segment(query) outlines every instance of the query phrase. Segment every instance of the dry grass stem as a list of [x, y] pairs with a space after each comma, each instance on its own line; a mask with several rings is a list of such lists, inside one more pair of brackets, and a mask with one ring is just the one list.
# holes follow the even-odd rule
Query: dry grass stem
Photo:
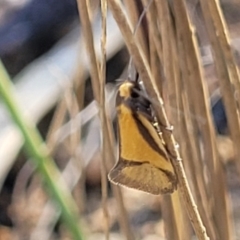
[[[240, 130], [239, 115], [237, 109], [238, 109], [232, 88], [232, 84], [235, 84], [235, 91], [239, 91], [235, 83], [239, 80], [237, 72], [235, 69], [235, 64], [232, 58], [231, 50], [229, 44], [227, 32], [224, 22], [219, 11], [219, 8], [214, 0], [207, 2], [203, 0], [200, 0], [201, 8], [204, 9], [203, 13], [204, 19], [206, 23], [206, 27], [211, 43], [215, 65], [217, 73], [219, 79], [220, 87], [223, 98], [224, 105], [227, 106], [225, 109], [228, 121], [229, 128], [232, 139], [234, 143], [240, 142]], [[240, 152], [240, 148], [235, 143], [234, 146], [237, 162], [236, 162], [238, 170], [240, 174], [240, 158], [239, 160]], [[224, 57], [226, 54], [228, 62], [226, 62]], [[215, 24], [221, 28], [218, 30]], [[220, 30], [221, 35], [216, 34]], [[227, 65], [230, 64], [231, 68]], [[214, 15], [212, 17], [212, 11]]]
[[[97, 60], [94, 46], [93, 41], [93, 36], [86, 0], [78, 0], [78, 9], [79, 11], [83, 34], [84, 36], [86, 48], [89, 55], [90, 63], [90, 73], [93, 89], [95, 99], [100, 106], [100, 91], [101, 87], [100, 80], [101, 79], [100, 74], [99, 66]], [[124, 205], [120, 188], [115, 186], [113, 188], [113, 192], [115, 196], [118, 203], [119, 211], [119, 222], [122, 230], [127, 239], [133, 239], [133, 235], [131, 231], [128, 223], [128, 219]], [[108, 150], [107, 159], [107, 163], [113, 165], [115, 161], [114, 148], [114, 142], [110, 132], [110, 120], [106, 114], [105, 110], [103, 114], [101, 120], [103, 120], [102, 124], [105, 128], [106, 131], [102, 133], [104, 137], [102, 141], [105, 141], [106, 147]]]
[[48, 133], [46, 138], [46, 142], [49, 150], [51, 154], [54, 152], [57, 145], [56, 138], [55, 140], [54, 134], [62, 125], [64, 123], [64, 119], [66, 114], [67, 109], [65, 100], [63, 99], [62, 99], [57, 106], [52, 119], [51, 123], [49, 127]]
[[109, 0], [109, 5], [115, 19], [118, 24], [123, 36], [129, 51], [132, 57], [140, 76], [143, 81], [149, 95], [153, 101], [153, 105], [156, 112], [156, 115], [161, 125], [166, 126], [165, 129], [161, 128], [163, 132], [166, 143], [169, 151], [174, 159], [173, 162], [178, 178], [179, 182], [179, 187], [188, 212], [190, 218], [196, 233], [199, 239], [208, 239], [206, 232], [205, 227], [204, 227], [189, 187], [178, 150], [176, 148], [176, 142], [173, 136], [171, 131], [171, 127], [167, 118], [165, 110], [163, 107], [163, 103], [159, 93], [156, 89], [156, 85], [153, 81], [149, 66], [137, 41], [134, 37], [131, 31], [130, 27], [124, 14], [123, 8], [121, 5], [120, 1], [114, 0]]
[[106, 40], [107, 30], [106, 26], [107, 22], [106, 23], [107, 9], [107, 1], [105, 0], [101, 0], [101, 5], [102, 25], [102, 29], [101, 46], [102, 56], [100, 70], [100, 100], [99, 105], [100, 117], [102, 128], [102, 143], [101, 156], [102, 160], [101, 165], [101, 177], [102, 201], [103, 211], [105, 218], [105, 236], [106, 240], [110, 239], [109, 238], [109, 215], [107, 207], [108, 193], [107, 164], [106, 159], [107, 161], [107, 155], [108, 147], [109, 147], [106, 143], [105, 137], [103, 136], [106, 136], [108, 130], [107, 126], [107, 122], [105, 120], [105, 89], [106, 61]]
[[[196, 38], [191, 25], [187, 17], [188, 13], [183, 11], [186, 9], [181, 1], [179, 1], [173, 5], [175, 5], [175, 14], [176, 18], [178, 24], [181, 18], [181, 26], [177, 25], [180, 32], [180, 36], [183, 40], [184, 46], [185, 47], [184, 51], [185, 57], [184, 55], [180, 56], [180, 59], [186, 59], [187, 65], [183, 66], [182, 67], [183, 70], [185, 66], [188, 66], [183, 77], [186, 82], [185, 86], [187, 90], [187, 94], [191, 100], [189, 102], [193, 104], [189, 108], [196, 112], [195, 114], [206, 121], [204, 125], [201, 121], [196, 121], [193, 128], [195, 131], [200, 130], [202, 137], [202, 143], [204, 147], [205, 151], [204, 159], [207, 159], [206, 163], [208, 167], [210, 182], [209, 187], [204, 189], [209, 194], [218, 188], [213, 184], [216, 183], [220, 180], [218, 172], [222, 168], [218, 165], [222, 163], [218, 160], [218, 154], [216, 145], [216, 141], [214, 127], [209, 107], [207, 100], [209, 98], [206, 89], [205, 83], [203, 80], [203, 75], [201, 69], [201, 63], [196, 42]], [[214, 215], [221, 211], [227, 215], [226, 190], [223, 186], [220, 192], [218, 190], [218, 194], [222, 193], [220, 198], [222, 201], [220, 201], [211, 208], [211, 216], [215, 219]], [[229, 239], [229, 231], [227, 227], [225, 232], [221, 234], [221, 237], [225, 239]], [[217, 218], [215, 224], [215, 229], [219, 229], [219, 227], [224, 225], [229, 226], [228, 222], [222, 223], [219, 226]], [[203, 101], [196, 101], [199, 99], [203, 99]], [[209, 199], [216, 194], [209, 196]], [[227, 221], [227, 216], [223, 220]], [[198, 138], [196, 134], [195, 139]], [[212, 225], [205, 225], [210, 227]], [[205, 168], [201, 168], [202, 170]]]

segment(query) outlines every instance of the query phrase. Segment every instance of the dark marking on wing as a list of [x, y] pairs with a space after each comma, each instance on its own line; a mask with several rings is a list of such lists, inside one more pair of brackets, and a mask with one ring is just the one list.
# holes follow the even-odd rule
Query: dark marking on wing
[[[164, 169], [153, 167], [153, 169], [155, 169], [159, 170], [161, 174], [165, 174], [166, 176], [169, 180], [166, 185], [166, 187], [162, 186], [155, 182], [149, 183], [151, 182], [145, 183], [142, 181], [138, 180], [137, 176], [130, 177], [125, 175], [123, 172], [126, 168], [136, 167], [137, 168], [142, 166], [140, 165], [146, 165], [151, 166], [147, 161], [141, 163], [132, 161], [125, 160], [121, 158], [120, 158], [118, 162], [112, 170], [110, 171], [109, 176], [109, 180], [114, 183], [118, 185], [123, 185], [123, 186], [139, 190], [150, 193], [155, 195], [171, 193], [176, 189], [177, 185], [177, 180], [176, 175]], [[143, 166], [143, 170], [145, 167]]]

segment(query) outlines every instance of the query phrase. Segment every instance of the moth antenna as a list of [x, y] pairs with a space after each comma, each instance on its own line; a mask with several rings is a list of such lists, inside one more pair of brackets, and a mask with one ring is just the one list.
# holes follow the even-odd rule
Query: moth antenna
[[154, 0], [149, 0], [148, 4], [145, 6], [144, 7], [144, 8], [139, 18], [138, 22], [135, 27], [133, 33], [134, 37], [136, 33], [136, 32], [138, 29], [142, 21], [142, 20], [146, 13], [153, 1]]
[[[148, 4], [145, 6], [144, 6], [143, 10], [135, 27], [133, 31], [133, 35], [135, 36], [137, 31], [138, 30], [143, 19], [143, 18], [148, 10], [153, 1], [154, 0], [149, 0]], [[129, 62], [128, 69], [128, 79], [136, 79], [136, 77], [133, 77], [131, 74], [131, 69], [133, 69], [135, 70], [135, 75], [139, 76], [138, 75], [138, 74], [135, 69], [136, 68], [133, 68], [133, 60], [131, 55]]]
[[140, 81], [139, 74], [140, 73], [136, 72], [135, 81], [137, 83], [141, 82]]

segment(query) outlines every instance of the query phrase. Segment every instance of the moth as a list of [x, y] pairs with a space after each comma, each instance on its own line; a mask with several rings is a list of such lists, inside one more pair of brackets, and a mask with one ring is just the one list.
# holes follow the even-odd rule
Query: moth
[[119, 142], [119, 157], [117, 162], [109, 173], [108, 178], [112, 183], [139, 190], [155, 195], [171, 193], [177, 188], [177, 179], [173, 167], [163, 143], [157, 131], [154, 126], [154, 116], [149, 99], [145, 97], [138, 81], [126, 80], [119, 87], [116, 100], [117, 118]]

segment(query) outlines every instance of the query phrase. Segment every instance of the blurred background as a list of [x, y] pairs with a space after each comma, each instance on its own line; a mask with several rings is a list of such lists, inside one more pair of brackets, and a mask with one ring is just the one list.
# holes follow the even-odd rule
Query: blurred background
[[[82, 26], [78, 15], [78, 4], [76, 0], [0, 0], [0, 57], [14, 85], [18, 104], [22, 114], [36, 125], [59, 169], [66, 180], [78, 208], [78, 214], [86, 239], [105, 239], [106, 225], [110, 232], [110, 239], [142, 239], [146, 240], [165, 239], [196, 239], [183, 205], [174, 194], [170, 205], [166, 203], [171, 198], [150, 195], [130, 189], [121, 189], [121, 197], [116, 197], [116, 192], [107, 184], [108, 194], [106, 204], [108, 211], [107, 223], [102, 207], [101, 178], [101, 125], [98, 115], [98, 105], [94, 97], [90, 74], [91, 70], [88, 52], [84, 43]], [[148, 57], [153, 75], [162, 79], [158, 83], [161, 88], [168, 114], [179, 144], [190, 185], [211, 239], [240, 239], [240, 171], [236, 149], [237, 143], [232, 136], [234, 130], [229, 129], [226, 110], [227, 101], [222, 98], [223, 93], [218, 65], [214, 39], [209, 32], [208, 24], [215, 16], [203, 9], [204, 3], [208, 4], [206, 0], [184, 0], [184, 6], [196, 37], [203, 88], [207, 93], [204, 98], [190, 95], [184, 76], [189, 75], [192, 80], [199, 77], [191, 64], [185, 70], [183, 65], [187, 62], [188, 46], [190, 42], [182, 37], [183, 32], [177, 30], [187, 26], [178, 21], [177, 7], [173, 0], [167, 2], [166, 19], [168, 16], [173, 40], [169, 41], [169, 46], [174, 45], [178, 54], [175, 60], [173, 49], [169, 58], [164, 55], [164, 48], [166, 41], [156, 2], [154, 0], [148, 11], [155, 16], [155, 27], [160, 31], [155, 33], [161, 44], [161, 55], [156, 47], [152, 50], [151, 27], [148, 15], [143, 18], [139, 34], [140, 44]], [[45, 190], [45, 182], [38, 172], [37, 168], [23, 151], [23, 138], [19, 130], [13, 122], [4, 104], [0, 102], [0, 240], [72, 239], [71, 235], [60, 219], [60, 210]], [[117, 24], [109, 11], [107, 15], [107, 56], [105, 92], [108, 115], [113, 124], [114, 134], [116, 133], [115, 114], [115, 96], [119, 80], [128, 77], [129, 53]], [[231, 46], [231, 53], [238, 72], [240, 43], [240, 2], [236, 0], [221, 0], [220, 5]], [[101, 56], [101, 22], [100, 1], [90, 0], [88, 4], [96, 54], [100, 62]], [[213, 126], [211, 134], [218, 157], [217, 162], [209, 157], [207, 137], [204, 133], [208, 120], [201, 113], [200, 103], [206, 104]], [[123, 1], [129, 20], [134, 27], [148, 1], [137, 0], [132, 3]], [[170, 89], [176, 82], [169, 78], [167, 66], [175, 61], [179, 63], [175, 65], [176, 77], [181, 78], [182, 89], [175, 87], [176, 92], [185, 97], [185, 104], [182, 109], [180, 104], [173, 104], [172, 99], [178, 95]], [[119, 219], [121, 200], [126, 210], [129, 230], [124, 229]], [[194, 148], [189, 142], [194, 137], [196, 152], [188, 153], [188, 148]], [[225, 67], [229, 62], [223, 51], [221, 58]], [[166, 208], [174, 211], [176, 213], [167, 215]], [[234, 93], [238, 99], [239, 91], [236, 87]], [[230, 88], [240, 81], [235, 79]], [[175, 234], [168, 235], [169, 227]], [[238, 100], [234, 110], [238, 113]], [[183, 41], [183, 53], [181, 53], [181, 41]], [[214, 174], [214, 184], [210, 183]], [[236, 135], [240, 134], [236, 126]], [[213, 33], [218, 37], [218, 30]], [[178, 224], [185, 218], [185, 223]]]

